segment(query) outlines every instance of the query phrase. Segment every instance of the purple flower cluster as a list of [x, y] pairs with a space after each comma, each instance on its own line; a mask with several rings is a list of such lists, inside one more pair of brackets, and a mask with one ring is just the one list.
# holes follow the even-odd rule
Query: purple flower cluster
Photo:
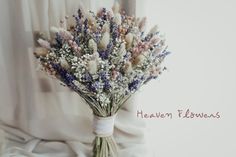
[[53, 68], [60, 77], [63, 82], [68, 85], [71, 84], [75, 79], [76, 81], [76, 77], [68, 72], [68, 71], [63, 68], [59, 65], [57, 64], [51, 63], [51, 64]]
[[140, 80], [137, 79], [128, 84], [128, 89], [132, 92], [137, 90], [139, 85], [140, 85]]

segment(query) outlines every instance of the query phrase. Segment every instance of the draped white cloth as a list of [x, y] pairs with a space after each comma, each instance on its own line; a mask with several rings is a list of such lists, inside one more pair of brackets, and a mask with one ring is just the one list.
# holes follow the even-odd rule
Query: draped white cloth
[[[0, 7], [1, 17], [0, 28], [0, 89], [0, 155], [6, 156], [47, 157], [72, 157], [76, 156], [83, 157], [90, 157], [92, 150], [92, 142], [94, 138], [92, 131], [92, 114], [90, 109], [80, 98], [77, 94], [64, 87], [60, 86], [58, 82], [46, 76], [41, 72], [36, 70], [37, 64], [32, 54], [34, 45], [34, 33], [37, 31], [42, 31], [48, 35], [50, 26], [59, 26], [59, 21], [67, 15], [73, 15], [82, 3], [88, 9], [96, 9], [102, 6], [111, 8], [113, 1], [100, 1], [84, 0], [85, 1], [74, 0], [0, 0]], [[124, 106], [118, 114], [115, 122], [114, 137], [120, 148], [119, 152], [121, 157], [148, 157], [145, 143], [144, 132], [145, 124], [136, 118], [136, 106], [135, 99], [133, 96]], [[1, 139], [2, 130], [4, 130], [7, 143], [6, 145], [2, 144]], [[67, 24], [72, 22], [72, 18], [70, 18]]]

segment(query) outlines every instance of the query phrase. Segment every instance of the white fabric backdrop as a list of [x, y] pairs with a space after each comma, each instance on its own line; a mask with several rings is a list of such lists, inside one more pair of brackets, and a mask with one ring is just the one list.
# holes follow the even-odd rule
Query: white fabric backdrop
[[[36, 71], [37, 65], [32, 55], [33, 49], [33, 33], [36, 31], [42, 31], [49, 35], [49, 28], [52, 26], [58, 26], [60, 19], [62, 19], [67, 15], [73, 15], [82, 3], [86, 8], [95, 10], [103, 6], [111, 8], [113, 1], [104, 1], [86, 0], [82, 1], [76, 0], [13, 0], [8, 1], [4, 0], [0, 2], [1, 21], [0, 26], [1, 30], [0, 43], [0, 101], [0, 129], [5, 131], [8, 142], [5, 153], [9, 152], [24, 156], [49, 156], [65, 157], [74, 156], [88, 157], [91, 156], [91, 143], [94, 137], [92, 133], [92, 115], [90, 110], [79, 97], [79, 96], [64, 87], [60, 86], [58, 82], [49, 78], [39, 71]], [[115, 125], [115, 129], [114, 136], [121, 149], [121, 156], [130, 157], [147, 157], [143, 129], [145, 124], [136, 118], [136, 107], [135, 98], [132, 98], [119, 113]], [[133, 5], [128, 5], [130, 11], [135, 13], [135, 0], [131, 0]], [[123, 1], [123, 5], [127, 7], [127, 1]], [[68, 22], [72, 22], [71, 18]]]

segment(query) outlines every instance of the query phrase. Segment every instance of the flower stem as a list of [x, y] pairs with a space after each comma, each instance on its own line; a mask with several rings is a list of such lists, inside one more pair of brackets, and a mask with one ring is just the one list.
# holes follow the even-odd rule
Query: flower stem
[[114, 136], [104, 137], [100, 137], [96, 136], [96, 138], [94, 140], [93, 145], [94, 143], [93, 152], [93, 157], [117, 157], [117, 146], [115, 141], [113, 137]]

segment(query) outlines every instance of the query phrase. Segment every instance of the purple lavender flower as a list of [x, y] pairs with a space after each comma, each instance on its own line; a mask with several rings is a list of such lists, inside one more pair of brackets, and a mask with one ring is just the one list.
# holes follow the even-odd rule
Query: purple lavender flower
[[88, 85], [88, 89], [93, 92], [96, 92], [98, 90], [99, 86], [99, 82], [97, 81], [93, 83], [89, 83]]
[[82, 20], [81, 19], [83, 15], [82, 14], [81, 10], [79, 8], [78, 10], [78, 14], [79, 15], [75, 16], [74, 17], [76, 21], [76, 29], [77, 35], [81, 33], [80, 32], [82, 31]]
[[53, 68], [59, 75], [61, 79], [65, 84], [69, 86], [72, 82], [76, 79], [75, 76], [67, 72], [67, 70], [63, 69], [61, 66], [57, 64], [51, 63], [51, 64]]
[[128, 89], [131, 91], [136, 91], [137, 90], [140, 83], [141, 82], [137, 79], [132, 82], [128, 84]]
[[113, 47], [113, 42], [110, 41], [108, 45], [107, 44], [107, 49], [106, 50], [110, 53], [112, 51]]
[[119, 34], [118, 29], [115, 29], [112, 34], [112, 38], [114, 41], [118, 38]]
[[106, 8], [102, 8], [102, 12], [105, 13], [106, 13]]
[[104, 83], [104, 87], [103, 85], [104, 90], [108, 90], [112, 87], [111, 86], [108, 80], [107, 79]]
[[104, 21], [107, 20], [106, 9], [107, 8], [102, 8], [102, 12], [103, 14], [102, 18]]
[[172, 52], [167, 51], [163, 51], [161, 54], [157, 55], [157, 58], [161, 58], [165, 57], [171, 53]]
[[77, 36], [81, 33], [82, 29], [82, 24], [80, 20], [77, 16], [75, 16], [76, 22], [75, 28], [76, 32], [74, 33], [77, 34], [73, 36]]
[[54, 46], [57, 48], [61, 48], [62, 46], [63, 40], [61, 36], [60, 37], [59, 33], [56, 33], [56, 38], [55, 36], [56, 44]]
[[94, 41], [95, 39], [96, 43], [99, 43], [101, 37], [99, 31], [97, 31], [94, 36]]
[[88, 29], [88, 19], [85, 19], [84, 24], [84, 34], [87, 35]]
[[87, 82], [91, 82], [92, 81], [92, 77], [90, 73], [85, 73], [82, 78], [83, 80], [83, 81]]
[[106, 81], [108, 79], [108, 75], [107, 72], [102, 71], [102, 72], [99, 73], [99, 77], [100, 77], [102, 81]]
[[79, 37], [76, 37], [75, 41], [78, 46], [80, 43], [80, 41]]
[[115, 41], [119, 35], [118, 27], [116, 23], [115, 22], [114, 23], [112, 19], [110, 26], [110, 29], [113, 41]]
[[108, 59], [109, 55], [112, 50], [113, 46], [113, 43], [111, 42], [109, 42], [108, 46], [107, 44], [107, 49], [103, 51], [101, 51], [100, 50], [99, 55], [103, 60]]
[[81, 19], [83, 15], [82, 16], [82, 12], [81, 9], [78, 9], [78, 17]]
[[154, 78], [152, 77], [154, 76], [150, 76], [144, 81], [144, 85], [145, 84]]
[[106, 51], [101, 51], [100, 50], [99, 55], [103, 60], [108, 59], [109, 54], [108, 51], [104, 50]]

